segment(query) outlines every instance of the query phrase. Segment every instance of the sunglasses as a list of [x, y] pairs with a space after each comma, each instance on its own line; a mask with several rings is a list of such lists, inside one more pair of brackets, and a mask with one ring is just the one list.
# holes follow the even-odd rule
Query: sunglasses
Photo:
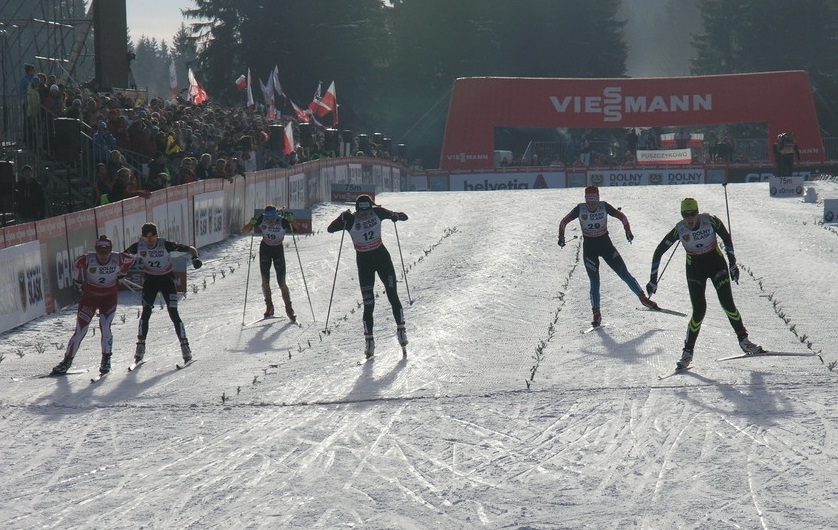
[[683, 218], [685, 218], [694, 217], [698, 215], [698, 212], [696, 211], [687, 211], [681, 213]]

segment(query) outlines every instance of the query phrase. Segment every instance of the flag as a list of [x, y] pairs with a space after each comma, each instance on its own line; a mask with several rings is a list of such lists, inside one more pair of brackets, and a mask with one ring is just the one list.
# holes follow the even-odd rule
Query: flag
[[190, 101], [196, 105], [200, 105], [209, 99], [208, 95], [197, 81], [190, 67], [188, 70], [188, 77], [190, 85], [189, 94]]
[[315, 99], [309, 107], [316, 116], [322, 118], [330, 114], [334, 114], [333, 125], [339, 125], [337, 107], [335, 84], [333, 80], [324, 96], [319, 97], [321, 87], [319, 84]]
[[293, 129], [293, 122], [289, 121], [285, 127], [285, 145], [284, 154], [289, 154], [295, 151], [296, 147], [294, 140]]
[[308, 107], [308, 109], [313, 115], [319, 105], [322, 98], [321, 94], [322, 82], [318, 82], [318, 85], [312, 101]]
[[274, 92], [273, 77], [269, 79], [269, 80], [267, 85], [263, 84], [260, 77], [259, 82], [265, 104], [268, 110], [266, 117], [270, 120], [275, 120], [277, 116], [276, 109]]
[[272, 74], [273, 87], [279, 97], [284, 95], [282, 91], [281, 86], [278, 75], [278, 66], [276, 64]]
[[297, 106], [294, 102], [289, 99], [288, 101], [290, 102], [294, 110], [296, 116], [299, 121], [305, 123], [309, 123], [311, 118], [311, 114], [309, 110], [304, 110]]
[[171, 61], [169, 67], [169, 78], [170, 88], [173, 96], [177, 96], [179, 94], [177, 77], [176, 73], [176, 69], [174, 61]]
[[244, 91], [247, 86], [247, 80], [246, 76], [242, 73], [235, 81], [235, 83], [239, 91]]
[[248, 69], [247, 74], [247, 102], [246, 106], [251, 109], [256, 105], [253, 98], [252, 87], [252, 79], [249, 67]]

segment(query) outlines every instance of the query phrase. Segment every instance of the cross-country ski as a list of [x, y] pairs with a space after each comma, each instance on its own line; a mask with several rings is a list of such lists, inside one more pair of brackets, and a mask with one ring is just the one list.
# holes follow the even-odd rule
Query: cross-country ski
[[695, 365], [692, 365], [685, 368], [679, 368], [667, 374], [658, 375], [658, 379], [661, 380], [669, 378], [678, 375], [683, 374], [692, 369]]
[[777, 356], [796, 357], [811, 357], [817, 355], [813, 353], [783, 352], [765, 350], [760, 352], [748, 354], [744, 353], [716, 359], [718, 361], [726, 361], [738, 359], [765, 357]]

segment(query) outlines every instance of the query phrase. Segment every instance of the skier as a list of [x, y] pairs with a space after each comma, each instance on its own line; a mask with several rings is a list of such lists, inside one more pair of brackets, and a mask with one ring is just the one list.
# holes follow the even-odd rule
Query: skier
[[365, 343], [364, 353], [368, 359], [374, 355], [375, 347], [373, 332], [373, 313], [375, 301], [374, 286], [376, 272], [384, 285], [397, 326], [398, 341], [403, 348], [408, 344], [403, 309], [397, 293], [396, 275], [390, 254], [383, 244], [381, 233], [381, 220], [406, 221], [409, 217], [404, 213], [391, 211], [375, 204], [369, 195], [364, 194], [357, 196], [354, 213], [346, 210], [328, 226], [327, 231], [331, 234], [344, 229], [348, 231], [355, 247], [359, 282], [364, 305], [363, 320]]
[[291, 231], [292, 227], [290, 222], [293, 218], [289, 212], [280, 211], [273, 205], [267, 205], [262, 214], [251, 219], [249, 223], [242, 228], [242, 233], [250, 233], [258, 226], [262, 234], [262, 238], [259, 249], [259, 262], [262, 281], [262, 290], [265, 298], [266, 308], [264, 315], [266, 318], [274, 316], [270, 282], [271, 265], [275, 270], [287, 317], [293, 322], [297, 320], [291, 302], [289, 289], [286, 283], [286, 266], [283, 242], [286, 233]]
[[123, 253], [112, 253], [113, 242], [102, 234], [95, 243], [95, 251], [80, 256], [74, 262], [74, 287], [82, 293], [77, 312], [77, 323], [74, 333], [70, 339], [62, 361], [52, 369], [52, 374], [57, 375], [66, 374], [69, 369], [88, 330], [91, 321], [98, 308], [102, 353], [100, 375], [110, 372], [113, 339], [111, 327], [115, 314], [118, 301], [118, 279], [126, 274], [135, 262], [134, 256]]
[[141, 228], [141, 239], [128, 247], [125, 252], [139, 257], [138, 263], [144, 274], [142, 293], [142, 310], [134, 361], [138, 362], [142, 361], [145, 353], [145, 342], [148, 330], [148, 325], [157, 293], [160, 292], [166, 302], [169, 315], [175, 326], [175, 330], [180, 342], [183, 360], [186, 364], [191, 361], [192, 355], [185, 329], [177, 308], [178, 299], [173, 272], [174, 266], [171, 259], [171, 252], [187, 252], [192, 256], [191, 260], [194, 268], [199, 269], [202, 265], [195, 247], [172, 242], [158, 237], [158, 231], [155, 223], [147, 222]]
[[599, 260], [600, 256], [629, 287], [639, 298], [642, 305], [652, 309], [658, 309], [658, 305], [647, 297], [637, 280], [630, 274], [624, 261], [609, 238], [607, 227], [608, 216], [614, 216], [622, 222], [628, 242], [632, 242], [634, 237], [626, 216], [608, 203], [599, 199], [599, 189], [595, 186], [587, 186], [585, 190], [585, 202], [577, 205], [561, 220], [559, 228], [558, 245], [563, 248], [565, 244], [565, 229], [568, 223], [578, 218], [581, 226], [583, 238], [583, 259], [590, 282], [590, 297], [593, 316], [592, 327], [601, 326]]
[[[675, 368], [680, 370], [687, 368], [692, 361], [694, 347], [706, 310], [705, 286], [708, 279], [712, 282], [721, 305], [727, 316], [737, 336], [740, 347], [745, 354], [753, 354], [763, 351], [761, 347], [751, 342], [733, 298], [731, 280], [738, 283], [739, 275], [731, 236], [720, 219], [708, 213], [699, 214], [697, 201], [693, 198], [686, 198], [681, 201], [681, 210], [682, 218], [657, 246], [652, 259], [650, 279], [646, 287], [647, 291], [650, 296], [657, 291], [658, 270], [662, 256], [671, 246], [680, 240], [686, 252], [686, 277], [692, 308], [692, 313], [688, 326], [682, 355]], [[719, 246], [717, 237], [723, 241], [728, 258], [727, 263]]]

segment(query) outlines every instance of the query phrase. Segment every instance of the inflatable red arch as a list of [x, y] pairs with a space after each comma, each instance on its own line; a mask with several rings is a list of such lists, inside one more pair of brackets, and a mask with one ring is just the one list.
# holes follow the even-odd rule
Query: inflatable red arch
[[769, 140], [786, 131], [794, 132], [803, 161], [823, 162], [825, 155], [808, 75], [802, 71], [667, 78], [564, 79], [560, 78], [461, 78], [454, 81], [440, 161], [440, 169], [461, 170], [493, 168], [494, 130], [499, 127], [548, 128], [563, 127], [579, 129], [646, 127], [686, 127], [738, 123], [768, 123]]

